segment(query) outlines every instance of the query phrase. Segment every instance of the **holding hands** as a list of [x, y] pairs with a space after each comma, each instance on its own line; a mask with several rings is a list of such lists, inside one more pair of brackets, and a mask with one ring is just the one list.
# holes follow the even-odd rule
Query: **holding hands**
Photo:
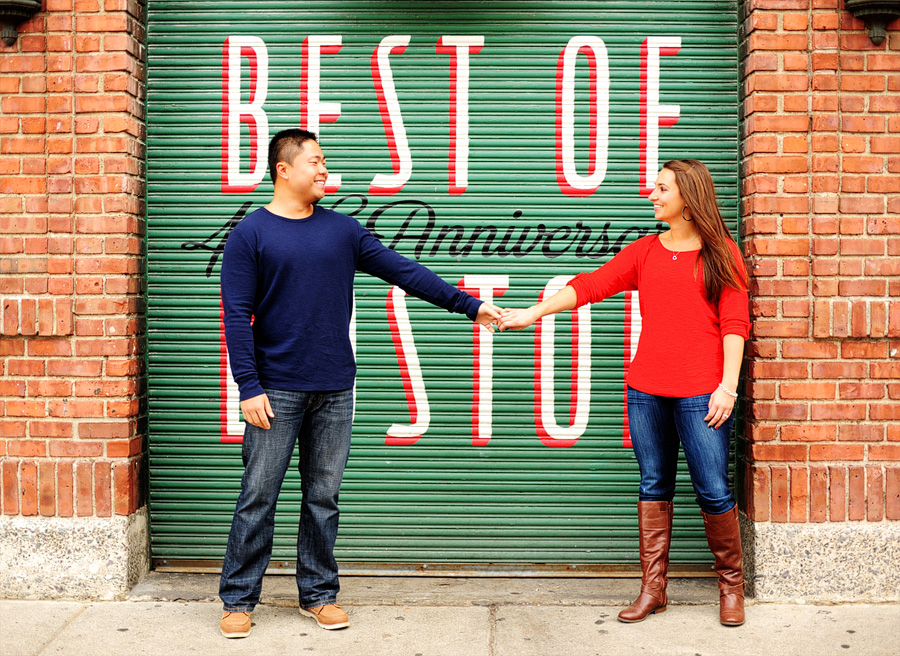
[[533, 307], [518, 309], [506, 308], [501, 311], [498, 323], [498, 327], [501, 331], [506, 330], [519, 330], [527, 328], [537, 321], [540, 317], [535, 310], [534, 305]]
[[476, 322], [491, 332], [509, 330], [519, 330], [529, 327], [542, 316], [536, 312], [534, 307], [519, 309], [501, 308], [485, 302], [481, 305]]
[[506, 308], [501, 310], [497, 326], [501, 331], [508, 330], [521, 330], [529, 327], [544, 316], [575, 308], [578, 299], [574, 290], [571, 286], [567, 286], [559, 292], [547, 299], [537, 304], [527, 308], [517, 309]]
[[529, 327], [544, 315], [538, 311], [538, 306], [520, 309], [500, 308], [492, 304], [485, 302], [480, 307], [476, 321], [491, 332], [509, 330], [519, 330]]

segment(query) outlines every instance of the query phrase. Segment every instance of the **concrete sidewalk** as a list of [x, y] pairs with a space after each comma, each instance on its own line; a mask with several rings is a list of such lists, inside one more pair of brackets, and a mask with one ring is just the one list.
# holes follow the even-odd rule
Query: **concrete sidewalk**
[[718, 624], [717, 589], [714, 579], [671, 579], [669, 611], [635, 625], [616, 622], [616, 613], [638, 592], [638, 579], [541, 579], [487, 578], [343, 577], [341, 602], [351, 617], [351, 628], [326, 632], [298, 614], [293, 577], [267, 576], [262, 603], [253, 615], [253, 634], [247, 639], [225, 640], [217, 630], [221, 607], [216, 597], [216, 575], [153, 574], [130, 593], [128, 600], [115, 602], [0, 601], [0, 656], [65, 655], [137, 656], [246, 654], [261, 655], [310, 654], [332, 656], [526, 656], [735, 655], [822, 656], [842, 654], [897, 656], [900, 652], [900, 604], [862, 604], [823, 606], [749, 603], [744, 627], [726, 628]]

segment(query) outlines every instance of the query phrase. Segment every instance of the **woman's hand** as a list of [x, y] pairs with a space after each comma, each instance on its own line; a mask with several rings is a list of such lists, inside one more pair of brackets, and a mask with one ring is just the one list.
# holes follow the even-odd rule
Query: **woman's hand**
[[534, 306], [522, 309], [513, 309], [507, 308], [502, 310], [498, 326], [501, 331], [506, 330], [520, 330], [529, 327], [540, 317]]
[[709, 411], [704, 420], [708, 422], [708, 426], [717, 429], [732, 415], [736, 399], [724, 391], [721, 387], [718, 387], [712, 394], [709, 401]]
[[572, 286], [567, 286], [548, 299], [542, 301], [536, 305], [523, 309], [505, 309], [501, 311], [501, 316], [497, 326], [502, 330], [520, 330], [528, 327], [544, 316], [575, 308], [577, 303], [577, 296]]

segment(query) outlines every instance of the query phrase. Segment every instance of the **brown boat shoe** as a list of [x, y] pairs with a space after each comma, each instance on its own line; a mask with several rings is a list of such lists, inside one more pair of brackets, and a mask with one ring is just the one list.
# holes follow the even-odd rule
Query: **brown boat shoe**
[[314, 618], [319, 627], [328, 630], [333, 630], [348, 627], [350, 623], [348, 616], [338, 604], [327, 604], [325, 605], [306, 609], [300, 608], [299, 611], [301, 615]]
[[248, 637], [251, 632], [251, 612], [232, 612], [224, 611], [220, 623], [220, 629], [223, 636], [227, 638], [241, 638]]

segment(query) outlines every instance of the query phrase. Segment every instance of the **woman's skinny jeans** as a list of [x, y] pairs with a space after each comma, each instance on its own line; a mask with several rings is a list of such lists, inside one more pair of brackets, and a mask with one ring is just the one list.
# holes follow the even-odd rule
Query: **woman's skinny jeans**
[[710, 394], [684, 398], [668, 397], [649, 394], [627, 387], [629, 425], [634, 452], [639, 465], [641, 477], [639, 495], [640, 501], [670, 501], [674, 499], [679, 442], [683, 447], [692, 483], [700, 509], [709, 514], [719, 514], [729, 511], [736, 503], [728, 482], [729, 444], [733, 421], [732, 415], [717, 429], [709, 427], [704, 419], [708, 413]]

